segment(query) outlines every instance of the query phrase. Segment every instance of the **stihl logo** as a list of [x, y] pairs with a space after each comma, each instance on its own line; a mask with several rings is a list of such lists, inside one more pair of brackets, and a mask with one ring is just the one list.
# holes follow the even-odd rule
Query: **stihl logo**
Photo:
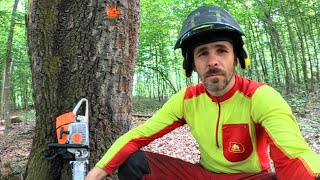
[[244, 146], [240, 143], [234, 142], [229, 142], [229, 149], [228, 147], [229, 152], [234, 153], [243, 153], [245, 150]]

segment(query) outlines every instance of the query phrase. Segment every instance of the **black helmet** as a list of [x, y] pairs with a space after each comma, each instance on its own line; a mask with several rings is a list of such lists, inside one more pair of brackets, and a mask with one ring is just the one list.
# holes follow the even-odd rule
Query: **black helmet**
[[187, 77], [190, 77], [192, 72], [193, 56], [193, 52], [194, 48], [202, 44], [222, 40], [229, 40], [234, 45], [235, 53], [239, 60], [242, 68], [245, 69], [249, 66], [249, 61], [247, 53], [243, 47], [243, 41], [241, 36], [244, 35], [243, 31], [237, 22], [232, 15], [222, 8], [215, 6], [204, 6], [197, 9], [190, 13], [184, 22], [176, 43], [174, 49], [181, 48], [184, 59], [183, 66]]

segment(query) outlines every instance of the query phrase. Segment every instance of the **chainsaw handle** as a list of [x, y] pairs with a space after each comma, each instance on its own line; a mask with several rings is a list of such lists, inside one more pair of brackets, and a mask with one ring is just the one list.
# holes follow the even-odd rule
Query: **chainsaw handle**
[[73, 110], [72, 112], [73, 112], [76, 116], [77, 112], [84, 101], [86, 103], [86, 107], [85, 112], [86, 122], [88, 122], [89, 121], [88, 114], [89, 107], [87, 106], [89, 106], [88, 101], [86, 98], [82, 98], [77, 104]]
[[63, 134], [69, 134], [69, 131], [65, 131], [63, 126], [62, 125], [60, 133], [60, 137], [58, 138], [62, 139], [63, 138]]

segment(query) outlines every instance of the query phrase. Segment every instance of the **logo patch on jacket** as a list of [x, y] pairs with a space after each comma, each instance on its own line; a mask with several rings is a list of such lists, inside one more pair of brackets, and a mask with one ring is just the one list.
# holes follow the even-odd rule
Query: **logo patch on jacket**
[[244, 146], [240, 143], [234, 142], [229, 142], [229, 149], [228, 147], [229, 152], [234, 153], [243, 153], [245, 150]]
[[251, 155], [253, 151], [253, 147], [252, 143], [248, 124], [223, 124], [222, 132], [223, 150], [224, 157], [229, 161], [232, 162], [238, 162], [242, 161], [246, 159]]

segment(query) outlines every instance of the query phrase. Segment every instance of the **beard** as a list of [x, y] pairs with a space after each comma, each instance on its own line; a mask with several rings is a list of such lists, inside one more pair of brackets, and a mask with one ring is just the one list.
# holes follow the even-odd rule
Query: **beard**
[[[206, 91], [217, 92], [224, 90], [227, 87], [231, 80], [234, 73], [234, 69], [231, 71], [232, 73], [231, 77], [228, 78], [228, 73], [225, 71], [218, 68], [211, 68], [205, 73], [203, 78], [202, 79], [203, 82], [205, 87], [208, 90]], [[221, 77], [215, 77], [211, 78], [208, 80], [206, 80], [206, 78], [212, 75], [216, 75], [217, 74], [221, 75], [223, 76], [222, 80]]]

